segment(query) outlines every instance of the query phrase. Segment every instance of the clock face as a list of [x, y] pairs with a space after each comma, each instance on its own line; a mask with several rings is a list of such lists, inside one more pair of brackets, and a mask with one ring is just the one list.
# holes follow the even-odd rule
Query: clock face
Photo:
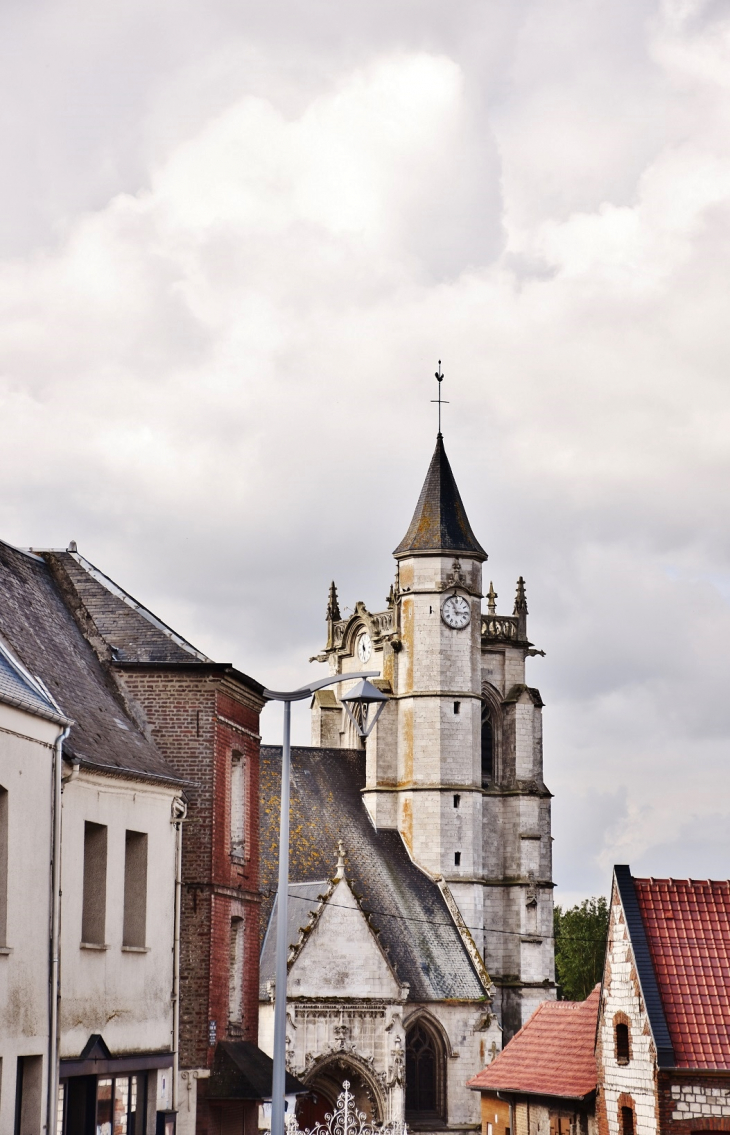
[[442, 617], [446, 625], [454, 629], [463, 629], [469, 624], [471, 617], [470, 605], [466, 599], [459, 595], [452, 595], [445, 600], [442, 607]]
[[372, 651], [372, 643], [370, 637], [367, 633], [363, 633], [359, 638], [357, 642], [357, 653], [358, 657], [362, 663], [366, 663], [370, 658]]

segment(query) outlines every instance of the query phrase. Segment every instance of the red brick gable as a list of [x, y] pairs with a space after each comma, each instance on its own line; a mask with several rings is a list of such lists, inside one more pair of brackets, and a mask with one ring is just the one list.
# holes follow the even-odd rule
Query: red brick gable
[[471, 1089], [512, 1091], [541, 1095], [580, 1099], [595, 1090], [597, 1081], [594, 1047], [601, 988], [597, 986], [584, 1002], [545, 1001], [541, 1003], [526, 1023], [491, 1064], [467, 1083]]
[[634, 884], [678, 1068], [730, 1069], [730, 882], [634, 878]]

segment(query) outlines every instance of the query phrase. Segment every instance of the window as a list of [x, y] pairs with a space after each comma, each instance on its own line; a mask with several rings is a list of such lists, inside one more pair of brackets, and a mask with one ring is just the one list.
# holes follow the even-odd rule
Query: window
[[490, 707], [485, 701], [482, 705], [481, 736], [481, 781], [482, 787], [489, 787], [493, 779], [494, 765], [494, 733]]
[[634, 1111], [632, 1107], [628, 1106], [623, 1106], [621, 1109], [621, 1135], [634, 1135]]
[[[115, 1077], [100, 1077], [96, 1083], [95, 1126], [91, 1129], [106, 1135], [144, 1135], [144, 1121], [146, 1086], [146, 1079], [144, 1075], [128, 1075]], [[67, 1121], [68, 1135], [72, 1135], [74, 1128]]]
[[0, 786], [0, 946], [7, 946], [7, 911], [8, 865], [8, 791]]
[[231, 813], [230, 821], [231, 835], [231, 855], [244, 856], [245, 846], [245, 761], [242, 753], [234, 751], [231, 760]]
[[242, 1020], [244, 945], [244, 920], [240, 917], [235, 917], [231, 919], [230, 936], [229, 991], [229, 1022], [240, 1024]]
[[16, 1082], [15, 1115], [15, 1135], [24, 1135], [41, 1130], [43, 1103], [42, 1087], [43, 1067], [43, 1056], [18, 1056]]
[[453, 799], [453, 806], [458, 809], [460, 805], [460, 794], [454, 794]]
[[455, 852], [454, 859], [455, 866], [460, 866], [461, 864], [461, 852]]
[[626, 1023], [618, 1022], [615, 1027], [616, 1060], [620, 1064], [625, 1065], [629, 1063], [630, 1057], [629, 1029]]
[[459, 715], [460, 713], [460, 701], [454, 701], [453, 706], [453, 711], [455, 715]]
[[127, 830], [126, 834], [125, 849], [123, 943], [124, 947], [144, 948], [146, 944], [147, 870], [148, 852], [148, 834]]
[[86, 821], [84, 835], [84, 860], [82, 926], [82, 942], [86, 944], [103, 945], [105, 938], [106, 890], [107, 860], [107, 826]]
[[425, 1122], [431, 1124], [445, 1121], [446, 1108], [445, 1089], [445, 1063], [443, 1045], [434, 1028], [421, 1019], [406, 1034], [406, 1122], [411, 1123]]

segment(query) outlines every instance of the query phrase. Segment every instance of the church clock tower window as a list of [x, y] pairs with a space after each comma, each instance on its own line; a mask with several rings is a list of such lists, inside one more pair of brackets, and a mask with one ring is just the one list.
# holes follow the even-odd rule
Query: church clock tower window
[[481, 781], [483, 789], [491, 786], [494, 774], [494, 735], [491, 711], [488, 704], [483, 704], [482, 709], [481, 732]]

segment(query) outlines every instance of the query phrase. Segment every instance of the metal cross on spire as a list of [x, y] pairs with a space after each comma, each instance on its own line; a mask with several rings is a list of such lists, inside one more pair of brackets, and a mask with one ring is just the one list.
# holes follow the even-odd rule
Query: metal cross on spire
[[442, 404], [449, 404], [449, 402], [441, 399], [441, 384], [444, 378], [441, 368], [442, 367], [441, 360], [438, 360], [438, 370], [435, 374], [438, 384], [438, 399], [430, 401], [433, 403], [438, 404], [438, 437], [442, 437], [441, 428], [441, 408]]

